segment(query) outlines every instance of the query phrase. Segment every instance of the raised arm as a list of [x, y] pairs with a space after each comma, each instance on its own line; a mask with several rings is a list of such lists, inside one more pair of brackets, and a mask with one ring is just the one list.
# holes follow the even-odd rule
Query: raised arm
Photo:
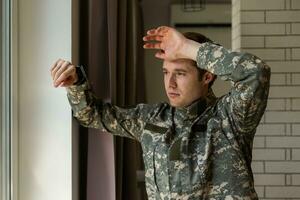
[[233, 86], [230, 91], [222, 100], [222, 105], [230, 115], [235, 125], [239, 132], [250, 132], [254, 130], [258, 124], [266, 108], [269, 89], [270, 75], [270, 68], [259, 58], [248, 53], [233, 52], [221, 46], [209, 43], [200, 44], [196, 58], [198, 67], [199, 67], [217, 75], [224, 80], [228, 80], [233, 82]]
[[173, 60], [182, 58], [189, 59], [196, 61], [199, 68], [201, 68], [219, 76], [224, 80], [229, 80], [233, 82], [233, 86], [229, 94], [224, 97], [221, 102], [231, 116], [236, 128], [241, 132], [246, 132], [253, 131], [259, 123], [265, 109], [267, 102], [269, 88], [270, 74], [270, 69], [262, 60], [255, 56], [247, 53], [233, 52], [221, 46], [210, 43], [205, 43], [201, 44], [186, 38], [179, 32], [172, 28], [163, 26], [156, 29], [149, 30], [144, 38], [145, 43], [144, 48], [155, 49], [160, 50], [156, 53], [156, 57], [167, 60]]

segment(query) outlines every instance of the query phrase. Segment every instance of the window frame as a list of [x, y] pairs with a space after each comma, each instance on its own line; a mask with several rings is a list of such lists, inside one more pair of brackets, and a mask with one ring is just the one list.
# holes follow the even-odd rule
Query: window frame
[[18, 198], [17, 192], [18, 178], [18, 136], [17, 132], [18, 128], [17, 98], [18, 94], [17, 87], [18, 82], [17, 71], [17, 57], [18, 59], [17, 50], [17, 29], [18, 25], [17, 20], [17, 0], [0, 0], [0, 13], [1, 19], [0, 25], [1, 29], [0, 38], [0, 61], [1, 65], [0, 72], [0, 80], [1, 84], [0, 91], [1, 95], [0, 102], [0, 127], [1, 131], [0, 140], [0, 197], [3, 200], [17, 200]]

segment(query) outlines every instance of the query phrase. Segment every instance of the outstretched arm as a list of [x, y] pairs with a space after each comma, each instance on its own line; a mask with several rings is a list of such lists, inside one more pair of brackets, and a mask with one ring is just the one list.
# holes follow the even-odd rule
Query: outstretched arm
[[96, 98], [91, 89], [86, 78], [80, 74], [80, 70], [69, 62], [62, 60], [58, 60], [51, 69], [51, 73], [53, 80], [54, 87], [66, 87], [69, 101], [72, 108], [74, 117], [80, 122], [80, 124], [86, 127], [100, 129], [101, 131], [108, 132], [112, 134], [140, 140], [144, 125], [145, 118], [149, 115], [148, 106], [140, 103], [138, 106], [131, 108], [123, 108], [102, 102], [100, 99]]

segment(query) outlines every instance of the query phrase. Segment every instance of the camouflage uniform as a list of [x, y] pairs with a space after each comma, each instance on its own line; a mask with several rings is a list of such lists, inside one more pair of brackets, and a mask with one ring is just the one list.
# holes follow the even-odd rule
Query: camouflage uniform
[[96, 99], [91, 92], [87, 81], [80, 85], [72, 86], [67, 89], [69, 100], [75, 116], [83, 126], [94, 128], [117, 135], [131, 138], [139, 141], [142, 147], [145, 166], [145, 179], [148, 199], [178, 199], [182, 200], [193, 199], [258, 199], [254, 186], [253, 176], [251, 168], [253, 138], [257, 127], [266, 107], [269, 87], [270, 69], [264, 62], [255, 56], [247, 53], [232, 52], [223, 47], [209, 43], [203, 43], [199, 49], [197, 56], [197, 67], [210, 71], [223, 79], [232, 81], [233, 86], [229, 93], [219, 98], [215, 97], [210, 89], [208, 97], [199, 99], [190, 106], [183, 108], [175, 108], [166, 103], [161, 103], [153, 105], [140, 104], [133, 108], [123, 108], [106, 103]]

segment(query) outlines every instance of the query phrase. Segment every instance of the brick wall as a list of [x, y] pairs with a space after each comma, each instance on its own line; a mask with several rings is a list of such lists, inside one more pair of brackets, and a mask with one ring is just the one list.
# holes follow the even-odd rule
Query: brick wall
[[300, 0], [232, 0], [232, 33], [233, 49], [239, 51], [246, 51], [254, 54], [265, 60], [269, 65], [272, 71], [270, 92], [268, 104], [266, 112], [258, 128], [254, 143], [252, 168], [254, 173], [256, 189], [259, 195], [260, 199], [300, 199]]

